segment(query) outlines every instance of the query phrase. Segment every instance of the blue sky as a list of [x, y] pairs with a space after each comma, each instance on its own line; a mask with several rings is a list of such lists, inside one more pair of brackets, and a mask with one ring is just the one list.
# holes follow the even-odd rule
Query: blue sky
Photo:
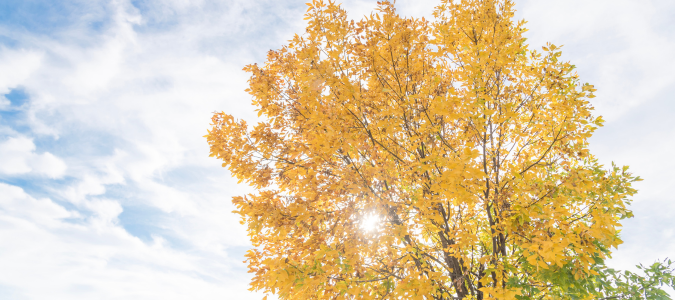
[[[0, 299], [260, 299], [260, 295], [247, 291], [249, 276], [242, 261], [249, 243], [243, 227], [231, 210], [230, 197], [249, 190], [235, 182], [215, 159], [209, 158], [205, 135], [213, 111], [225, 110], [242, 118], [255, 119], [249, 98], [245, 93], [247, 75], [240, 69], [246, 64], [264, 61], [267, 49], [277, 48], [303, 28], [304, 1], [240, 0], [110, 0], [5, 0], [0, 3], [0, 241]], [[580, 1], [529, 0], [517, 2], [518, 18], [526, 18], [530, 45], [537, 48], [549, 41], [563, 46], [564, 58], [576, 65], [583, 81], [594, 83], [598, 91], [593, 103], [608, 122], [592, 139], [591, 149], [603, 162], [629, 166], [645, 180], [637, 185], [640, 191], [633, 205], [636, 217], [624, 223], [624, 242], [609, 263], [622, 269], [675, 254], [675, 202], [673, 198], [675, 159], [675, 59], [675, 2], [668, 0], [652, 1], [608, 0]], [[397, 1], [400, 14], [429, 17], [436, 0]], [[371, 11], [376, 2], [351, 0], [343, 2], [354, 19]]]

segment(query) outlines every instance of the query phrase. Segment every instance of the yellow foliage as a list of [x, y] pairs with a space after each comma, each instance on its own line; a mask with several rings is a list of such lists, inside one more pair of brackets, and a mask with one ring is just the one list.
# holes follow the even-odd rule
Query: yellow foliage
[[[248, 90], [263, 121], [253, 127], [224, 113], [216, 113], [207, 137], [212, 152], [239, 180], [255, 187], [258, 192], [232, 199], [256, 249], [247, 254], [253, 289], [276, 294], [282, 299], [513, 299], [518, 295], [528, 296], [523, 287], [557, 288], [545, 272], [568, 269], [577, 277], [586, 275], [595, 258], [605, 258], [608, 249], [621, 243], [617, 230], [619, 218], [631, 215], [625, 206], [635, 191], [629, 185], [634, 178], [625, 169], [603, 170], [588, 150], [588, 138], [604, 120], [592, 116], [588, 98], [593, 98], [593, 86], [580, 84], [571, 64], [559, 61], [559, 48], [549, 44], [542, 53], [528, 49], [522, 34], [524, 21], [513, 23], [513, 2], [506, 0], [443, 0], [434, 12], [435, 21], [400, 17], [390, 2], [379, 2], [377, 12], [358, 22], [348, 20], [345, 11], [332, 1], [308, 3], [306, 34], [295, 36], [284, 48], [270, 52], [264, 66], [250, 65], [244, 69], [251, 73]], [[377, 216], [380, 221], [371, 228], [363, 228], [366, 216]]]

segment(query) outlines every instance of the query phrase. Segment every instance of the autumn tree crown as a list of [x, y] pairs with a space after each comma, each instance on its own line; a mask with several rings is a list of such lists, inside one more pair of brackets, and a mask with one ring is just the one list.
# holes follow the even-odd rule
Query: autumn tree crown
[[[581, 84], [571, 63], [560, 61], [560, 48], [549, 44], [540, 52], [529, 49], [524, 37], [524, 21], [514, 22], [514, 3], [507, 0], [443, 0], [433, 12], [434, 20], [400, 17], [391, 2], [379, 1], [376, 12], [357, 22], [348, 19], [345, 10], [333, 2], [315, 1], [308, 4], [306, 33], [295, 37], [279, 50], [269, 51], [265, 65], [248, 65], [250, 94], [262, 121], [253, 127], [225, 113], [216, 113], [207, 137], [212, 153], [240, 180], [256, 188], [256, 193], [232, 199], [255, 247], [247, 255], [254, 289], [276, 294], [282, 299], [553, 299], [562, 295], [592, 296], [593, 290], [578, 284], [594, 275], [593, 266], [609, 254], [609, 249], [620, 244], [617, 227], [620, 219], [632, 215], [627, 206], [635, 178], [624, 168], [603, 169], [588, 149], [588, 139], [604, 120], [592, 115], [593, 85]], [[368, 230], [363, 229], [364, 220], [370, 216], [378, 221]]]

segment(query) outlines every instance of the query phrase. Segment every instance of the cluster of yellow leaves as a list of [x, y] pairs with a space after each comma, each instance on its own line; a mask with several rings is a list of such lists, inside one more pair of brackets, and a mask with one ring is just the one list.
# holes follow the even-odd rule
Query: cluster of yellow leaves
[[[603, 120], [591, 116], [592, 85], [580, 84], [571, 64], [559, 61], [560, 50], [549, 44], [542, 53], [529, 50], [525, 43], [523, 22], [513, 23], [513, 2], [506, 0], [443, 0], [434, 11], [435, 21], [399, 17], [389, 1], [378, 3], [377, 12], [357, 22], [348, 19], [344, 10], [336, 3], [316, 0], [308, 4], [306, 34], [296, 36], [282, 49], [269, 52], [265, 66], [249, 65], [244, 69], [251, 73], [249, 92], [264, 121], [252, 127], [224, 113], [216, 113], [207, 137], [212, 153], [238, 178], [259, 191], [233, 200], [256, 248], [246, 255], [253, 277], [252, 288], [279, 295], [283, 299], [514, 299], [519, 295], [526, 297], [529, 286], [545, 292], [559, 287], [546, 273], [566, 269], [577, 278], [587, 276], [595, 259], [606, 257], [609, 248], [621, 243], [617, 233], [618, 219], [631, 215], [626, 206], [634, 179], [625, 169], [603, 170], [589, 152], [587, 140]], [[380, 221], [373, 230], [363, 230], [364, 218], [376, 214]]]

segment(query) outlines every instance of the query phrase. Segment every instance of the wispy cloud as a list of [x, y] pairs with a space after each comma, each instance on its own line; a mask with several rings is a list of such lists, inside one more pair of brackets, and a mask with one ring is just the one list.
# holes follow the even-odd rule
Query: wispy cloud
[[[209, 123], [211, 111], [228, 108], [244, 116], [253, 114], [249, 99], [242, 90], [247, 80], [241, 69], [245, 64], [265, 56], [258, 39], [250, 39], [235, 30], [259, 32], [258, 37], [270, 39], [269, 44], [284, 42], [278, 29], [265, 31], [251, 22], [253, 15], [270, 12], [264, 3], [234, 2], [225, 3], [164, 1], [131, 2], [114, 1], [100, 5], [100, 11], [90, 14], [70, 10], [65, 12], [74, 19], [55, 31], [36, 30], [41, 24], [19, 27], [14, 24], [0, 24], [0, 30], [15, 42], [0, 49], [0, 65], [4, 66], [0, 86], [3, 95], [20, 88], [28, 97], [20, 108], [4, 97], [2, 109], [13, 113], [0, 115], [0, 122], [5, 129], [0, 137], [0, 152], [4, 161], [0, 175], [8, 184], [2, 184], [1, 236], [13, 244], [3, 243], [0, 261], [7, 276], [0, 276], [0, 291], [17, 299], [104, 299], [121, 297], [139, 299], [231, 298], [236, 299], [258, 298], [248, 290], [243, 253], [249, 244], [243, 229], [231, 212], [230, 196], [244, 192], [213, 159], [208, 158], [208, 148], [203, 138]], [[284, 22], [281, 16], [294, 10], [275, 3], [277, 15], [267, 21]], [[60, 181], [40, 181], [34, 176], [63, 177]]]
[[204, 251], [182, 251], [173, 247], [163, 238], [158, 236], [149, 241], [142, 241], [114, 224], [115, 217], [122, 209], [117, 201], [107, 200], [88, 201], [88, 205], [100, 214], [87, 217], [68, 210], [48, 199], [35, 199], [18, 187], [0, 183], [1, 203], [4, 212], [0, 217], [1, 228], [0, 235], [6, 243], [1, 246], [3, 257], [0, 264], [5, 271], [0, 276], [0, 283], [9, 287], [10, 299], [117, 299], [122, 298], [145, 299], [183, 299], [192, 298], [209, 299], [224, 295], [231, 295], [237, 299], [245, 299], [252, 296], [243, 289], [245, 282], [240, 276], [232, 276], [232, 260]]
[[0, 143], [0, 155], [3, 159], [3, 163], [0, 166], [0, 173], [8, 175], [19, 175], [33, 173], [40, 175], [44, 175], [53, 178], [58, 178], [64, 175], [66, 168], [66, 164], [59, 158], [48, 152], [39, 154], [35, 152], [35, 145], [31, 139], [23, 136], [11, 137]]

